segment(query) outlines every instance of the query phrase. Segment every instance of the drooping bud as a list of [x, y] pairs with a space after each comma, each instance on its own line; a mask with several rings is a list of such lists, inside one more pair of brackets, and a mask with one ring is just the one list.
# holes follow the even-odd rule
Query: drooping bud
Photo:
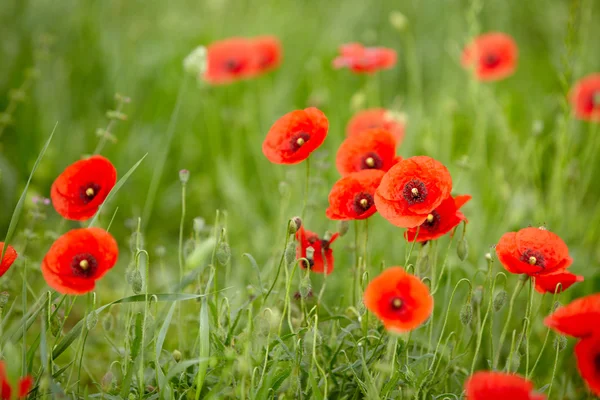
[[392, 11], [389, 16], [389, 21], [392, 27], [401, 32], [405, 29], [408, 23], [408, 20], [405, 15], [398, 11]]
[[468, 244], [466, 238], [462, 237], [459, 241], [458, 243], [457, 250], [457, 254], [460, 260], [463, 261], [468, 257]]
[[219, 245], [216, 252], [216, 257], [218, 262], [222, 265], [226, 265], [229, 261], [231, 257], [231, 250], [229, 244], [224, 241], [219, 244]]
[[9, 293], [5, 291], [1, 292], [0, 293], [0, 310], [1, 310], [5, 307], [8, 302], [9, 297]]
[[101, 382], [101, 386], [104, 392], [109, 392], [112, 388], [112, 387], [114, 380], [114, 376], [113, 374], [110, 370], [102, 377]]
[[297, 216], [290, 219], [288, 226], [289, 227], [288, 232], [290, 234], [294, 234], [300, 229], [302, 225], [302, 221], [300, 217]]
[[189, 181], [190, 175], [190, 171], [186, 169], [183, 169], [179, 171], [179, 177], [180, 181], [184, 186]]
[[86, 321], [86, 326], [88, 331], [91, 331], [96, 325], [98, 321], [98, 316], [96, 312], [94, 311], [93, 311], [87, 316]]
[[175, 349], [172, 353], [172, 355], [174, 359], [176, 362], [180, 362], [182, 358], [182, 354], [179, 350]]
[[483, 296], [483, 287], [481, 286], [477, 286], [473, 292], [472, 296], [472, 300], [474, 304], [481, 304], [481, 303]]
[[196, 235], [199, 235], [204, 229], [206, 225], [206, 224], [204, 219], [200, 217], [197, 217], [193, 219], [193, 229]]
[[502, 309], [506, 302], [508, 297], [508, 293], [504, 290], [500, 290], [496, 295], [493, 301], [493, 305], [494, 311], [498, 312]]
[[284, 259], [285, 259], [286, 265], [292, 264], [296, 258], [296, 243], [294, 242], [289, 242], [285, 250]]
[[492, 261], [492, 257], [491, 252], [490, 254], [489, 252], [485, 254], [485, 258], [488, 262], [491, 261]]
[[137, 294], [141, 293], [143, 289], [143, 282], [141, 274], [141, 272], [137, 268], [133, 270], [132, 277], [131, 286], [134, 293]]
[[460, 319], [461, 323], [465, 326], [467, 326], [471, 323], [473, 314], [473, 308], [470, 302], [466, 303], [465, 303], [461, 309], [460, 314]]
[[305, 276], [307, 277], [302, 278], [301, 283], [300, 281], [299, 292], [301, 297], [304, 298], [308, 297], [311, 292], [312, 292], [312, 288], [311, 281], [309, 276]]
[[520, 351], [515, 350], [511, 356], [512, 360], [510, 371], [518, 371], [519, 368], [521, 363], [521, 354], [518, 352]]
[[339, 221], [338, 224], [338, 230], [337, 228], [340, 237], [342, 237], [348, 233], [350, 225], [349, 221]]
[[567, 339], [565, 336], [561, 335], [556, 335], [555, 339], [554, 340], [554, 348], [558, 350], [559, 352], [564, 350], [566, 348], [567, 344]]

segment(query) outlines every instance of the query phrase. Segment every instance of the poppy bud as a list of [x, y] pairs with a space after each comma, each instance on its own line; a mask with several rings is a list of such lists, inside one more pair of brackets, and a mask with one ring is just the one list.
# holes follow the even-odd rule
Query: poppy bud
[[182, 358], [182, 353], [178, 350], [177, 349], [173, 351], [172, 354], [173, 357], [176, 362], [180, 362]]
[[[314, 259], [315, 249], [311, 246], [310, 246], [306, 248], [306, 257], [308, 260], [312, 260]], [[326, 240], [328, 239], [323, 239]]]
[[310, 282], [310, 277], [306, 277], [301, 280], [299, 289], [300, 295], [303, 299], [304, 298], [308, 297], [312, 290], [311, 281]]
[[297, 216], [290, 219], [288, 227], [289, 227], [288, 232], [290, 234], [294, 234], [300, 229], [302, 225], [302, 221], [300, 217]]
[[91, 331], [96, 325], [98, 320], [98, 316], [96, 312], [94, 311], [89, 314], [88, 315], [86, 319], [86, 326], [88, 331]]
[[392, 27], [399, 31], [403, 31], [406, 27], [408, 23], [408, 21], [405, 15], [398, 11], [392, 11], [389, 17], [389, 21]]
[[48, 374], [43, 374], [39, 381], [39, 390], [43, 393], [47, 391], [50, 387], [50, 382], [51, 382], [49, 377]]
[[107, 392], [111, 390], [113, 385], [114, 377], [113, 372], [109, 371], [102, 377], [101, 382], [101, 386], [104, 392]]
[[421, 276], [424, 273], [428, 272], [430, 267], [430, 259], [428, 254], [424, 254], [423, 256], [419, 257], [416, 263], [416, 270], [420, 272]]
[[557, 301], [553, 304], [552, 313], [553, 313], [560, 307], [563, 305], [558, 301]]
[[518, 351], [514, 351], [511, 357], [512, 358], [512, 362], [510, 368], [511, 371], [516, 371], [519, 369], [521, 361], [521, 355]]
[[565, 336], [561, 335], [557, 335], [554, 340], [554, 348], [558, 349], [558, 351], [562, 351], [566, 348], [567, 344], [567, 340]]
[[296, 258], [296, 245], [294, 242], [290, 242], [286, 248], [284, 258], [287, 266], [292, 263], [293, 263]]
[[198, 46], [187, 56], [185, 58], [183, 62], [184, 71], [196, 78], [203, 76], [207, 68], [207, 49], [203, 46]]
[[197, 217], [193, 219], [193, 229], [196, 235], [199, 235], [204, 229], [206, 224], [204, 219], [200, 217]]
[[348, 231], [350, 226], [349, 221], [339, 221], [338, 223], [338, 227], [337, 231], [338, 231], [340, 237], [344, 236]]
[[9, 293], [5, 291], [1, 292], [0, 293], [0, 310], [1, 310], [5, 307], [8, 302], [9, 297]]
[[505, 304], [508, 296], [507, 292], [503, 290], [501, 290], [501, 291], [497, 293], [494, 299], [493, 304], [494, 310], [497, 312], [501, 310]]
[[492, 257], [491, 252], [490, 254], [489, 252], [485, 254], [485, 259], [488, 261], [492, 261]]
[[59, 336], [62, 325], [62, 318], [59, 317], [58, 313], [54, 314], [50, 319], [50, 330], [51, 334], [55, 337]]
[[114, 316], [108, 312], [102, 320], [102, 326], [105, 331], [108, 332], [112, 331], [112, 330], [114, 326]]
[[226, 242], [221, 242], [216, 252], [216, 257], [218, 262], [222, 265], [226, 265], [229, 261], [231, 257], [231, 250], [229, 244]]
[[190, 173], [190, 171], [186, 169], [183, 169], [179, 171], [179, 177], [180, 181], [184, 186], [189, 181]]
[[468, 254], [468, 244], [465, 238], [464, 237], [459, 240], [457, 248], [457, 254], [460, 260], [463, 261], [467, 258]]
[[134, 293], [137, 294], [141, 293], [143, 288], [143, 283], [141, 273], [138, 269], [134, 269], [131, 278], [132, 279], [130, 284]]
[[482, 300], [483, 294], [483, 287], [481, 286], [479, 286], [474, 289], [472, 297], [473, 303], [478, 304], [480, 304]]
[[460, 320], [463, 325], [467, 326], [471, 323], [473, 314], [473, 308], [470, 302], [469, 303], [465, 303], [461, 309], [460, 314]]
[[129, 393], [128, 398], [128, 400], [136, 400], [136, 395], [133, 393]]

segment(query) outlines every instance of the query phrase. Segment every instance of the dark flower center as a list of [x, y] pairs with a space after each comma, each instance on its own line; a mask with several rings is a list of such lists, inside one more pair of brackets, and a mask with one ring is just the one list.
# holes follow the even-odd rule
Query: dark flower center
[[328, 240], [322, 239], [321, 242], [321, 247], [323, 251], [328, 250], [329, 250], [330, 246], [330, 242]]
[[483, 58], [483, 62], [486, 67], [491, 68], [495, 67], [500, 64], [500, 58], [496, 55], [491, 53], [487, 53]]
[[431, 231], [435, 231], [438, 227], [439, 226], [441, 217], [437, 211], [432, 211], [427, 217], [426, 221], [421, 225], [424, 228]]
[[352, 205], [353, 210], [357, 215], [361, 215], [367, 211], [373, 206], [374, 202], [373, 196], [368, 193], [361, 192], [355, 196], [354, 201]]
[[543, 254], [538, 251], [528, 249], [524, 251], [520, 258], [521, 261], [529, 264], [532, 266], [537, 266], [544, 270], [545, 266], [545, 258]]
[[600, 353], [599, 353], [595, 355], [594, 359], [594, 363], [596, 371], [600, 374]]
[[360, 168], [361, 170], [366, 169], [381, 169], [383, 165], [383, 162], [379, 156], [379, 155], [373, 152], [369, 152], [362, 157]]
[[94, 183], [90, 183], [88, 184], [83, 186], [80, 190], [80, 197], [83, 203], [86, 204], [90, 203], [98, 194], [101, 188], [98, 184]]
[[299, 150], [302, 146], [308, 142], [310, 138], [310, 135], [306, 132], [302, 131], [293, 136], [290, 143], [291, 147], [294, 152]]
[[240, 72], [243, 66], [242, 63], [237, 60], [233, 59], [227, 59], [224, 64], [224, 68], [227, 72], [231, 73], [235, 73]]
[[427, 196], [427, 189], [424, 183], [419, 180], [413, 179], [407, 183], [404, 187], [403, 192], [403, 196], [410, 206], [417, 203], [421, 203], [425, 201]]
[[390, 301], [390, 306], [393, 311], [397, 312], [401, 311], [404, 307], [404, 302], [401, 298], [396, 296], [397, 297], [393, 297]]
[[88, 278], [94, 275], [97, 269], [98, 265], [97, 261], [95, 257], [88, 253], [81, 253], [83, 254], [78, 254], [73, 257], [71, 264], [73, 275], [79, 277]]

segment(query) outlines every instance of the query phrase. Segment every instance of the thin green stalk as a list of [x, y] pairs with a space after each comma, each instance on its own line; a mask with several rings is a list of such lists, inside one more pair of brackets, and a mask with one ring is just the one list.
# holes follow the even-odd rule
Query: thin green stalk
[[[187, 182], [183, 181], [181, 183], [181, 214], [179, 230], [178, 255], [179, 273], [179, 284], [181, 287], [184, 274], [184, 265], [183, 242], [185, 220], [186, 210], [186, 190]], [[184, 343], [183, 328], [181, 323], [177, 324], [178, 336], [178, 346], [183, 349]], [[182, 305], [180, 302], [177, 307], [178, 316], [178, 320], [182, 321], [181, 311]]]
[[[546, 332], [545, 338], [542, 347], [536, 360], [531, 370], [530, 371], [526, 371], [526, 378], [529, 379], [533, 374], [536, 368], [542, 357], [544, 351], [547, 344], [551, 329], [552, 328], [548, 328]], [[552, 302], [551, 307], [553, 307], [556, 301], [558, 294], [559, 293], [554, 293]]]
[[551, 378], [548, 391], [548, 399], [551, 399], [551, 396], [553, 385], [555, 378], [558, 361], [558, 359], [560, 351], [560, 343], [557, 339], [555, 348], [556, 352], [553, 367], [552, 375]]
[[308, 157], [305, 162], [306, 167], [305, 186], [304, 191], [303, 206], [301, 216], [303, 222], [306, 215], [306, 212], [310, 187], [310, 157]]
[[533, 303], [533, 296], [534, 292], [533, 285], [533, 279], [530, 279], [529, 292], [529, 296], [527, 312], [526, 317], [527, 322], [527, 326], [525, 334], [526, 340], [526, 367], [525, 372], [529, 371], [530, 353], [530, 344], [531, 326], [531, 322]]
[[281, 269], [285, 261], [285, 256], [289, 242], [290, 236], [289, 232], [292, 221], [289, 221], [287, 225], [287, 229], [285, 234], [286, 238], [284, 243], [284, 247], [282, 253], [277, 270], [276, 275], [271, 286], [266, 294], [265, 294], [264, 298], [263, 303], [266, 302], [266, 301], [273, 290], [275, 286], [281, 271]]
[[505, 320], [505, 322], [500, 338], [498, 347], [498, 352], [494, 361], [493, 365], [494, 369], [497, 367], [502, 350], [502, 348], [508, 332], [508, 327], [511, 320], [514, 305], [516, 298], [520, 292], [523, 287], [523, 280], [519, 279], [518, 283], [515, 288], [510, 300], [508, 314]]
[[352, 290], [352, 303], [354, 307], [357, 303], [357, 293], [361, 291], [358, 290], [358, 278], [360, 270], [360, 264], [359, 266], [360, 261], [359, 248], [360, 248], [359, 243], [359, 223], [357, 219], [354, 222], [355, 241], [354, 239], [355, 255], [355, 265], [353, 281]]

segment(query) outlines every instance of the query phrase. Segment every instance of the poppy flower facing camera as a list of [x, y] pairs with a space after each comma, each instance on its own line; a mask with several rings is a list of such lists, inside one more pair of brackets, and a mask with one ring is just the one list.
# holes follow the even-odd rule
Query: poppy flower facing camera
[[396, 156], [396, 141], [392, 134], [387, 130], [379, 128], [375, 128], [359, 132], [348, 137], [343, 141], [338, 150], [336, 157], [336, 166], [340, 175], [344, 176], [356, 172], [363, 170], [378, 170], [387, 171], [401, 159]]
[[513, 74], [516, 68], [518, 55], [518, 49], [516, 44], [512, 37], [506, 34], [497, 32], [492, 32], [481, 35], [468, 44], [463, 51], [462, 58], [462, 63], [465, 68], [472, 69], [476, 78], [481, 81], [496, 81], [507, 77]]
[[342, 178], [335, 183], [329, 195], [329, 207], [326, 212], [328, 218], [335, 220], [354, 220], [365, 219], [371, 216], [377, 211], [374, 202], [374, 196], [376, 188], [378, 187], [385, 172], [378, 170], [363, 170], [359, 172], [352, 173]]
[[571, 91], [570, 100], [573, 107], [575, 116], [579, 119], [594, 122], [600, 122], [600, 73], [596, 73], [585, 77], [576, 83]]

